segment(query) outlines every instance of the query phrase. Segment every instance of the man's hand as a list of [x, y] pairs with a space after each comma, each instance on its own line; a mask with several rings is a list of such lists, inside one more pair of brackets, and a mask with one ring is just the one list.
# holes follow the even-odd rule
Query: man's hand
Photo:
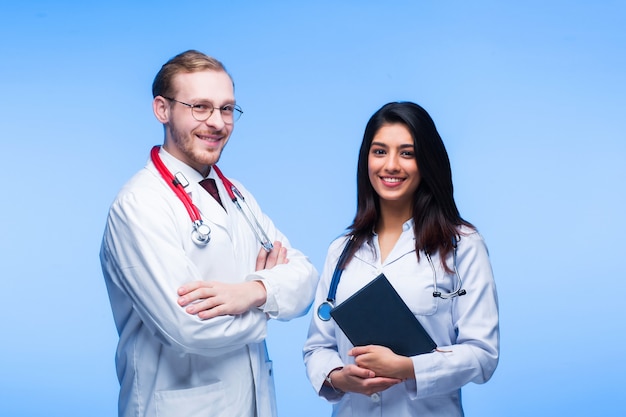
[[[194, 281], [186, 284], [178, 289], [178, 304], [184, 308], [187, 313], [196, 315], [202, 319], [208, 319], [223, 315], [235, 315], [244, 313], [252, 308], [262, 306], [266, 301], [267, 295], [265, 285], [260, 281], [253, 281], [231, 284], [214, 281]], [[275, 240], [273, 250], [268, 253], [265, 249], [261, 248], [256, 260], [256, 271], [272, 268], [277, 265], [288, 263], [287, 249], [283, 247], [281, 242]]]
[[268, 253], [264, 248], [261, 248], [257, 257], [256, 262], [256, 271], [266, 269], [270, 269], [277, 265], [281, 264], [285, 264], [289, 262], [287, 255], [287, 249], [283, 247], [281, 242], [275, 240], [272, 251]]
[[186, 307], [185, 311], [190, 314], [197, 314], [200, 319], [208, 319], [224, 315], [233, 315], [242, 314], [254, 307], [258, 307], [265, 303], [266, 299], [266, 291], [264, 286], [261, 281], [251, 281], [234, 284], [230, 284], [212, 281], [196, 281], [183, 285], [178, 291], [178, 304], [183, 307]]

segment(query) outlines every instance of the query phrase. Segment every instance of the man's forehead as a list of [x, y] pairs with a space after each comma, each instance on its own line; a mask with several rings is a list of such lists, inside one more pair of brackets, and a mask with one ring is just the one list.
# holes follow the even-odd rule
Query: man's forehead
[[233, 96], [234, 92], [233, 82], [228, 74], [224, 71], [206, 70], [207, 71], [182, 72], [175, 75], [172, 80], [172, 86], [175, 92], [187, 92], [195, 94], [206, 95], [228, 95]]

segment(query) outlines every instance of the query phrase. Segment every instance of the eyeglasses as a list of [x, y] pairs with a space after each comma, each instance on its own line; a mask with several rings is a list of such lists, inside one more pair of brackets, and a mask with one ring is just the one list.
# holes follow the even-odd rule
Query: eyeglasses
[[[190, 104], [165, 96], [161, 96], [164, 98], [189, 107], [195, 120], [203, 122], [210, 118], [216, 108], [212, 104], [207, 102], [195, 104]], [[242, 109], [237, 104], [228, 104], [218, 108], [225, 124], [231, 124], [238, 120], [243, 113]]]

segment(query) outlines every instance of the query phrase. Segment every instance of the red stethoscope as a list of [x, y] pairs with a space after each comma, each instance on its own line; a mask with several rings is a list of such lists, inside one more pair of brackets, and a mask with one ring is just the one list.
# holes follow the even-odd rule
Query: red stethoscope
[[[206, 245], [210, 240], [211, 228], [203, 222], [200, 212], [184, 189], [189, 183], [182, 173], [179, 172], [174, 175], [170, 172], [162, 161], [159, 155], [160, 146], [153, 146], [150, 154], [152, 162], [165, 181], [181, 201], [189, 214], [193, 225], [192, 236], [192, 240], [199, 245]], [[248, 224], [265, 250], [269, 252], [273, 249], [273, 245], [252, 211], [246, 202], [243, 196], [230, 180], [225, 177], [217, 166], [213, 165], [212, 167], [223, 184], [231, 200], [242, 213]]]

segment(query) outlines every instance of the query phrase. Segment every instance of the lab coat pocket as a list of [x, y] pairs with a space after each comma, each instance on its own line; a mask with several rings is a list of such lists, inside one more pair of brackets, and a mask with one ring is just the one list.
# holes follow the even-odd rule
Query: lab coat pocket
[[417, 316], [429, 316], [436, 313], [438, 305], [437, 298], [433, 297], [433, 285], [432, 276], [425, 274], [419, 274], [415, 275], [409, 274], [398, 274], [389, 279], [396, 290], [412, 312]]
[[233, 417], [228, 415], [228, 408], [226, 402], [227, 397], [223, 391], [223, 387], [221, 382], [217, 382], [212, 384], [195, 388], [175, 390], [164, 390], [155, 392], [156, 417], [176, 417], [180, 416], [191, 417], [210, 415], [216, 417]]
[[[261, 415], [265, 415], [266, 410], [271, 413], [266, 415], [276, 416], [277, 412], [275, 398], [275, 388], [273, 376], [273, 361], [269, 360], [264, 361], [261, 370], [262, 374], [261, 378], [261, 393], [259, 401], [260, 403]], [[270, 402], [267, 404], [262, 404], [266, 401]], [[265, 409], [269, 408], [269, 410]]]

